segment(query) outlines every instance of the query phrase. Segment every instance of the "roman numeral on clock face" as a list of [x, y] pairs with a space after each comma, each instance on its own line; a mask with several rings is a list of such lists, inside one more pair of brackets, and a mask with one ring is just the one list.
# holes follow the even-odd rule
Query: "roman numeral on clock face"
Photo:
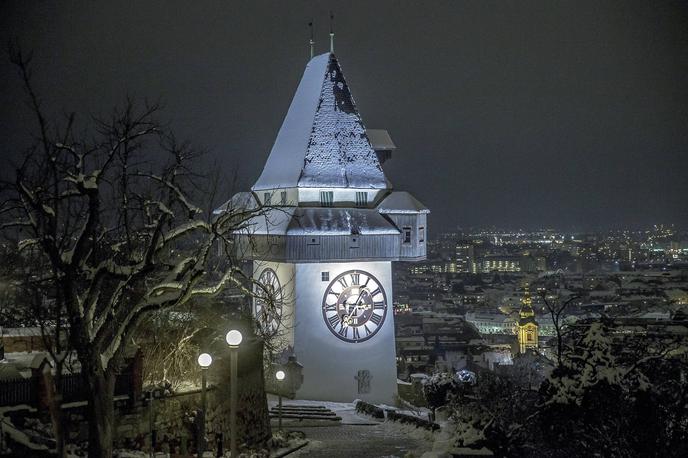
[[327, 312], [332, 311], [336, 311], [336, 302], [335, 304], [327, 305], [324, 308], [325, 311]]
[[387, 297], [382, 285], [374, 275], [365, 271], [356, 269], [343, 272], [336, 276], [328, 285], [323, 295], [321, 307], [325, 326], [336, 338], [349, 343], [361, 343], [373, 338], [382, 326], [387, 314]]
[[372, 321], [376, 326], [380, 324], [382, 320], [382, 316], [374, 313], [370, 316], [370, 321]]
[[328, 318], [328, 320], [331, 327], [334, 328], [339, 324], [341, 324], [340, 320], [338, 315], [334, 315]]

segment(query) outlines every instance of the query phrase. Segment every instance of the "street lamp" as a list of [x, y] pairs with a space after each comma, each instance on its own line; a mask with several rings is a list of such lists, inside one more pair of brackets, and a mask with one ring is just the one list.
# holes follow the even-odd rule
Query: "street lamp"
[[237, 378], [238, 356], [238, 349], [243, 337], [240, 331], [236, 330], [230, 330], [225, 337], [230, 349], [230, 452], [232, 458], [237, 458], [237, 438], [236, 421], [237, 399]]
[[282, 430], [282, 389], [281, 382], [285, 379], [286, 375], [285, 371], [279, 370], [274, 374], [278, 382], [278, 423], [278, 430], [281, 434]]
[[206, 391], [207, 379], [207, 371], [212, 362], [212, 356], [206, 353], [202, 353], [198, 358], [198, 363], [201, 368], [202, 382], [202, 389], [201, 393], [202, 397], [202, 411], [200, 421], [201, 428], [200, 429], [198, 444], [198, 456], [199, 458], [203, 456], [205, 450], [206, 440], [205, 441], [206, 433], [206, 423], [207, 401]]

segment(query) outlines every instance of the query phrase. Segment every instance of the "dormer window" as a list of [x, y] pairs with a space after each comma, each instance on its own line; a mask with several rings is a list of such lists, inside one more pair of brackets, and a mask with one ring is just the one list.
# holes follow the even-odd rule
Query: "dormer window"
[[411, 243], [411, 237], [412, 231], [411, 227], [404, 227], [403, 230], [403, 243], [407, 244]]
[[355, 205], [358, 207], [366, 207], [368, 204], [368, 193], [366, 192], [356, 192], [355, 199]]
[[322, 207], [332, 207], [333, 205], [333, 191], [320, 191], [320, 202]]

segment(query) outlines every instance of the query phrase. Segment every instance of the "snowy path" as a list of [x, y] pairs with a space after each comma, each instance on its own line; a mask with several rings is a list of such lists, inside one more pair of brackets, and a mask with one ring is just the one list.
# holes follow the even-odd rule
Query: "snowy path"
[[[309, 443], [306, 447], [288, 456], [290, 457], [361, 458], [404, 457], [410, 451], [416, 458], [432, 448], [431, 434], [424, 430], [392, 422], [381, 422], [355, 412], [354, 403], [345, 403], [299, 400], [285, 400], [283, 405], [317, 405], [324, 406], [333, 411], [342, 418], [342, 423], [338, 425], [303, 426], [291, 424], [285, 424], [284, 429], [304, 432]], [[275, 399], [270, 397], [269, 402], [270, 406], [274, 405]], [[273, 428], [277, 427], [273, 421]]]
[[373, 458], [380, 457], [404, 457], [408, 452], [412, 452], [414, 456], [420, 456], [424, 452], [429, 450], [432, 446], [418, 434], [409, 434], [409, 431], [396, 425], [385, 423], [380, 423], [373, 425], [365, 425], [345, 424], [340, 426], [308, 427], [292, 428], [296, 430], [303, 431], [310, 442], [306, 447], [289, 456], [298, 457], [348, 458], [357, 457]]

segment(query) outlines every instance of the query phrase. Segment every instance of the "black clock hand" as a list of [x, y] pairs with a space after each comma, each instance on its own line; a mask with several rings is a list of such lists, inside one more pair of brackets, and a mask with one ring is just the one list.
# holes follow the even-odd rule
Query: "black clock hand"
[[359, 294], [358, 298], [355, 304], [353, 304], [353, 308], [352, 308], [350, 313], [347, 315], [346, 320], [348, 320], [352, 317], [353, 313], [359, 309], [361, 300], [362, 300], [362, 294]]

